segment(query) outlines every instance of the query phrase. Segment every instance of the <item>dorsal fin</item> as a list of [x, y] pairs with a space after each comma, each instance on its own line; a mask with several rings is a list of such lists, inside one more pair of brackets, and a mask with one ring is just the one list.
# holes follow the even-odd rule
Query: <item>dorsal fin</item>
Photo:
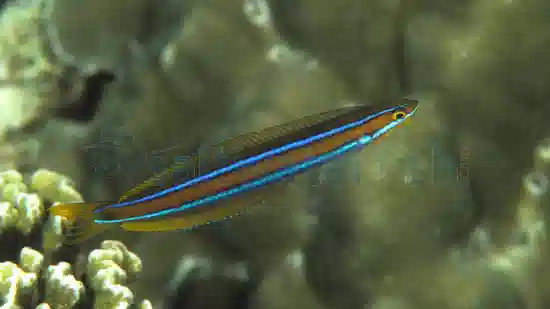
[[279, 138], [298, 130], [304, 129], [349, 112], [355, 109], [361, 108], [364, 106], [354, 105], [340, 108], [305, 117], [270, 127], [254, 132], [242, 134], [222, 142], [217, 145], [213, 146], [219, 149], [225, 154], [230, 155], [237, 153], [249, 147]]
[[188, 177], [191, 175], [186, 175], [182, 177], [181, 173], [185, 173], [189, 174], [194, 173], [198, 165], [198, 159], [196, 155], [191, 156], [182, 157], [176, 161], [177, 162], [160, 172], [155, 174], [144, 182], [131, 189], [122, 195], [119, 201], [126, 200], [130, 198], [135, 198], [147, 195], [153, 191], [156, 191], [170, 183], [170, 184], [174, 182], [175, 178], [180, 179]]

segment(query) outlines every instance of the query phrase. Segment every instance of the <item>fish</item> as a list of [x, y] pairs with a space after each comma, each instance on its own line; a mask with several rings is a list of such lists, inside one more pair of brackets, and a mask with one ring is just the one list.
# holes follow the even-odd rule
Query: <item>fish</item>
[[127, 231], [148, 232], [190, 230], [239, 215], [279, 193], [281, 188], [296, 176], [375, 142], [403, 123], [416, 112], [420, 102], [407, 98], [376, 105], [351, 105], [308, 116], [257, 131], [243, 134], [211, 146], [202, 148], [194, 154], [182, 158], [170, 166], [124, 194], [117, 200], [108, 202], [56, 204], [49, 208], [49, 214], [63, 217], [68, 224], [65, 234], [65, 243], [74, 244], [82, 242], [116, 225]]

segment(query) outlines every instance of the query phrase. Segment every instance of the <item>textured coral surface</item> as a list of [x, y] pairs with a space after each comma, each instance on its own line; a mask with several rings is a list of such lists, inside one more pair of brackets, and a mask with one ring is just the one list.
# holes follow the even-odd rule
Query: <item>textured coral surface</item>
[[83, 200], [80, 195], [73, 187], [70, 180], [65, 176], [46, 170], [39, 170], [30, 175], [30, 182], [25, 182], [22, 174], [14, 169], [0, 173], [2, 208], [0, 224], [1, 259], [0, 266], [0, 295], [3, 309], [28, 308], [95, 308], [99, 309], [139, 307], [144, 309], [151, 308], [150, 302], [146, 300], [139, 302], [126, 284], [136, 279], [142, 268], [142, 261], [120, 242], [105, 240], [98, 248], [86, 253], [76, 248], [69, 248], [62, 243], [64, 223], [60, 217], [47, 217], [47, 210], [54, 202], [74, 202]]
[[[550, 278], [548, 241], [550, 156], [549, 106], [550, 94], [550, 2], [542, 0], [395, 1], [377, 0], [2, 0], [0, 30], [0, 309], [112, 308], [221, 309], [265, 308], [374, 309], [550, 309]], [[229, 137], [348, 104], [372, 104], [405, 96], [420, 99], [420, 108], [409, 123], [363, 151], [299, 177], [261, 207], [234, 219], [191, 232], [133, 234], [114, 230], [76, 247], [63, 245], [64, 220], [48, 216], [47, 209], [55, 202], [110, 200], [119, 195], [186, 154]]]

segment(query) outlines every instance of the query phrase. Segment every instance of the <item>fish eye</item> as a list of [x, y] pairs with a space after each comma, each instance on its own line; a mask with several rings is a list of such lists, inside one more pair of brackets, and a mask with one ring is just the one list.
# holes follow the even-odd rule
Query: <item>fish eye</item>
[[393, 111], [392, 118], [394, 120], [398, 120], [402, 119], [407, 115], [406, 112], [402, 111], [395, 111], [394, 113]]

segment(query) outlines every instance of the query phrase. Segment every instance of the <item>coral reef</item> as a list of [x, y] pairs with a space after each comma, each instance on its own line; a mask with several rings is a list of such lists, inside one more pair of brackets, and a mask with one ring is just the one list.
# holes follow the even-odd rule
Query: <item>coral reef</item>
[[[549, 84], [549, 4], [543, 0], [394, 1], [372, 0], [212, 0], [208, 1], [148, 0], [14, 0], [4, 6], [1, 18], [0, 61], [4, 83], [0, 87], [0, 172], [0, 194], [0, 291], [3, 308], [225, 308], [358, 308], [541, 309], [550, 307], [548, 265], [550, 246], [548, 239], [550, 159], [548, 114]], [[421, 107], [413, 120], [379, 144], [296, 180], [280, 196], [248, 215], [189, 233], [108, 234], [123, 240], [68, 248], [62, 244], [63, 221], [45, 216], [52, 202], [112, 199], [181, 156], [215, 141], [319, 111], [355, 102], [368, 104], [409, 94], [421, 99]], [[79, 127], [50, 126], [51, 131], [15, 137], [39, 119], [53, 120], [55, 110], [84, 92], [82, 80], [101, 71], [116, 78], [99, 96], [100, 106], [92, 121]], [[53, 167], [71, 177], [42, 169], [28, 176], [12, 169], [28, 170], [30, 160], [38, 167]], [[143, 295], [152, 301], [138, 301], [134, 295]], [[74, 72], [66, 82], [68, 68]]]
[[1, 308], [11, 309], [20, 308], [49, 308], [53, 309], [84, 308], [106, 309], [111, 308], [153, 308], [148, 300], [137, 301], [133, 292], [125, 285], [137, 279], [142, 267], [141, 260], [123, 244], [117, 241], [103, 241], [100, 246], [89, 253], [86, 261], [79, 262], [80, 250], [63, 247], [63, 220], [58, 217], [48, 217], [46, 211], [54, 202], [71, 202], [82, 201], [82, 197], [74, 188], [71, 180], [66, 176], [47, 170], [38, 170], [28, 177], [29, 181], [24, 181], [24, 176], [16, 170], [10, 170], [0, 173], [0, 180], [2, 212], [0, 216], [0, 300]]
[[[259, 285], [256, 293], [249, 298], [248, 308], [260, 308], [264, 309], [277, 308], [288, 308], [321, 309], [325, 308], [312, 291], [304, 276], [303, 252], [296, 251], [289, 254], [282, 263], [272, 268]], [[285, 298], [280, 296], [285, 294]]]
[[[368, 1], [325, 1], [321, 2], [309, 0], [297, 1], [276, 1], [267, 1], [272, 9], [274, 23], [280, 34], [295, 48], [307, 51], [324, 64], [343, 81], [351, 95], [358, 98], [375, 100], [398, 94], [399, 86], [395, 68], [399, 64], [394, 53], [394, 42], [400, 29], [395, 29], [399, 21], [394, 17], [400, 2]], [[346, 16], [345, 21], [341, 17]]]
[[[340, 162], [326, 173], [326, 182], [316, 188], [319, 206], [319, 222], [312, 239], [305, 250], [305, 263], [306, 277], [311, 287], [332, 307], [358, 308], [361, 304], [374, 302], [381, 286], [399, 285], [399, 274], [419, 271], [422, 266], [432, 268], [448, 248], [462, 243], [468, 236], [469, 228], [475, 225], [474, 204], [467, 194], [469, 187], [467, 178], [457, 178], [455, 167], [459, 159], [448, 149], [448, 133], [435, 116], [435, 103], [426, 98], [414, 121], [407, 125], [407, 129], [393, 133], [377, 146], [363, 150], [364, 154], [348, 162]], [[338, 205], [338, 207], [329, 207], [325, 205]]]
[[40, 168], [48, 165], [44, 160], [44, 153], [55, 157], [56, 149], [60, 148], [62, 137], [67, 135], [67, 129], [63, 128], [55, 131], [56, 143], [50, 143], [48, 151], [43, 151], [42, 129], [59, 109], [69, 107], [83, 94], [86, 76], [78, 73], [55, 58], [44, 34], [44, 14], [43, 1], [10, 1], [3, 6], [0, 21], [2, 32], [0, 42], [0, 78], [2, 82], [0, 86], [0, 170], [12, 169], [18, 167], [31, 167], [38, 168], [35, 164], [40, 161]]
[[546, 54], [540, 54], [550, 43], [550, 38], [544, 30], [549, 23], [545, 11], [549, 5], [543, 1], [524, 1], [478, 1], [472, 6], [468, 25], [456, 30], [445, 44], [445, 60], [438, 108], [443, 119], [452, 129], [458, 140], [459, 147], [468, 149], [472, 155], [469, 161], [473, 190], [480, 207], [485, 214], [495, 241], [505, 242], [509, 236], [509, 225], [514, 219], [523, 176], [532, 163], [532, 151], [540, 140], [548, 136], [548, 127], [543, 115], [548, 113], [547, 100], [550, 94], [545, 86], [549, 70], [545, 64]]
[[61, 94], [55, 84], [59, 79], [61, 68], [53, 65], [47, 56], [42, 45], [44, 40], [39, 34], [40, 30], [39, 26], [40, 14], [39, 6], [33, 5], [18, 5], [13, 3], [6, 6], [0, 20], [3, 33], [0, 45], [1, 86], [0, 91], [1, 102], [0, 107], [0, 150], [2, 161], [1, 169], [13, 168], [17, 164], [25, 163], [23, 159], [25, 153], [36, 151], [29, 141], [23, 142], [7, 142], [6, 138], [9, 133], [16, 132], [37, 119], [49, 108], [55, 105]]
[[10, 131], [21, 127], [35, 119], [44, 108], [54, 104], [60, 95], [54, 92], [57, 88], [54, 84], [61, 73], [59, 68], [52, 64], [42, 46], [44, 40], [39, 34], [40, 11], [38, 6], [14, 5], [6, 7], [0, 21], [3, 31], [2, 42], [0, 43], [1, 75], [2, 82], [1, 93], [3, 107], [0, 122], [0, 134], [2, 138]]
[[78, 6], [74, 1], [57, 0], [53, 1], [44, 1], [44, 24], [47, 34], [47, 38], [54, 54], [60, 61], [77, 67], [83, 72], [89, 74], [101, 70], [110, 70], [123, 74], [129, 64], [128, 60], [131, 54], [129, 45], [135, 41], [146, 46], [154, 53], [154, 46], [159, 51], [165, 44], [174, 31], [181, 28], [181, 21], [192, 1], [183, 1], [165, 0], [161, 1], [141, 0], [118, 1], [114, 3], [109, 1], [79, 1]]
[[[93, 196], [91, 192], [83, 193], [93, 199], [111, 198], [120, 194], [151, 174], [155, 168], [160, 168], [173, 161], [176, 156], [191, 152], [212, 141], [277, 123], [287, 118], [308, 113], [308, 109], [318, 105], [330, 106], [334, 100], [343, 100], [343, 90], [330, 73], [322, 68], [313, 69], [307, 56], [296, 55], [269, 30], [269, 26], [257, 22], [255, 15], [245, 10], [245, 3], [238, 1], [207, 1], [196, 5], [186, 18], [185, 27], [174, 36], [164, 51], [161, 63], [147, 62], [137, 63], [131, 78], [113, 83], [104, 97], [102, 111], [97, 115], [95, 131], [88, 142], [94, 147], [87, 148], [83, 157], [85, 168], [82, 172], [89, 183], [99, 183], [106, 187], [107, 196]], [[245, 217], [240, 218], [186, 235], [179, 233], [152, 234], [135, 237], [119, 236], [147, 263], [159, 263], [162, 270], [145, 274], [148, 279], [136, 283], [155, 302], [161, 302], [166, 290], [166, 274], [176, 267], [183, 254], [195, 253], [192, 248], [211, 257], [216, 267], [243, 261], [247, 263], [255, 277], [260, 277], [268, 265], [275, 263], [307, 239], [310, 217], [306, 209], [305, 192], [298, 186], [291, 186], [285, 195]], [[153, 254], [164, 250], [168, 246], [174, 248], [174, 254]], [[126, 110], [118, 108], [131, 98]], [[297, 107], [296, 101], [311, 103]], [[281, 51], [274, 52], [275, 44]], [[280, 211], [269, 211], [276, 206]], [[318, 93], [324, 87], [326, 91]]]

